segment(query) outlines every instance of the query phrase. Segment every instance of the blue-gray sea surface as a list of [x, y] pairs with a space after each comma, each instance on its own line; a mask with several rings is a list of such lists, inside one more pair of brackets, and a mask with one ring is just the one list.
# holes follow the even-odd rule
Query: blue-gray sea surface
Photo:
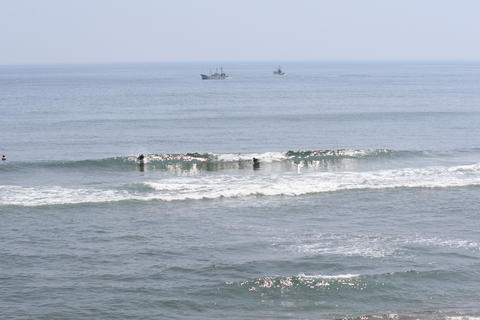
[[[199, 75], [217, 67], [206, 63], [107, 65], [0, 66], [0, 153], [8, 157], [0, 163], [0, 319], [329, 319], [480, 319], [480, 63], [455, 62], [415, 63], [283, 63], [286, 76], [273, 76], [277, 64], [266, 63], [224, 63], [223, 68], [231, 77], [225, 81], [201, 80]], [[253, 169], [252, 157], [260, 159], [260, 168]], [[138, 154], [145, 154], [143, 162], [137, 161]]]

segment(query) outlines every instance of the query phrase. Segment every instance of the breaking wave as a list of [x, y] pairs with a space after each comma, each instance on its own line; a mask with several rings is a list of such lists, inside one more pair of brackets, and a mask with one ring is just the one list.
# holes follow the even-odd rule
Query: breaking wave
[[338, 161], [344, 159], [366, 159], [393, 158], [407, 156], [421, 156], [426, 154], [426, 152], [418, 151], [394, 151], [386, 149], [353, 150], [349, 149], [340, 149], [338, 150], [321, 150], [251, 153], [206, 153], [162, 154], [146, 154], [144, 159], [141, 163], [137, 158], [137, 155], [114, 157], [94, 160], [60, 161], [16, 162], [10, 161], [1, 165], [0, 170], [24, 169], [29, 168], [57, 168], [61, 169], [82, 168], [91, 169], [93, 168], [118, 170], [131, 168], [135, 168], [140, 164], [157, 169], [168, 169], [172, 166], [178, 166], [184, 169], [188, 169], [194, 166], [200, 170], [212, 171], [233, 168], [250, 168], [253, 157], [260, 159], [262, 163], [310, 164], [320, 161]]
[[133, 184], [110, 186], [103, 188], [95, 188], [87, 187], [77, 188], [57, 186], [14, 186], [6, 185], [0, 186], [0, 205], [13, 205], [30, 206], [104, 202], [131, 200], [148, 200], [172, 201], [247, 197], [252, 196], [298, 196], [317, 193], [364, 189], [415, 188], [432, 188], [474, 186], [480, 185], [480, 163], [471, 165], [444, 167], [410, 168], [359, 172], [312, 172], [300, 174], [289, 172], [267, 175], [263, 174], [237, 175], [218, 174], [214, 175], [203, 175], [184, 177], [172, 177]]

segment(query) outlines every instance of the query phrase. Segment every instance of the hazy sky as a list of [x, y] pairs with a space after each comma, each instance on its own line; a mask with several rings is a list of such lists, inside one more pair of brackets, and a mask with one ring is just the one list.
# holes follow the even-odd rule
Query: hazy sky
[[26, 0], [2, 0], [0, 7], [0, 64], [25, 63], [144, 62], [167, 61], [284, 60], [480, 60], [480, 0], [261, 0]]

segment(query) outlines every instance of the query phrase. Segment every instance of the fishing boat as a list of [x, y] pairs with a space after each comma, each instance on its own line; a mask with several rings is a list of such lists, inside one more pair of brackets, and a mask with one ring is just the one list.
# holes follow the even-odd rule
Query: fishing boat
[[229, 75], [225, 74], [222, 67], [220, 68], [220, 72], [218, 72], [218, 67], [214, 73], [210, 73], [210, 75], [201, 74], [201, 79], [204, 80], [224, 80], [229, 78]]
[[279, 65], [278, 69], [273, 72], [275, 74], [273, 75], [277, 75], [282, 76], [286, 74], [282, 71], [280, 66]]

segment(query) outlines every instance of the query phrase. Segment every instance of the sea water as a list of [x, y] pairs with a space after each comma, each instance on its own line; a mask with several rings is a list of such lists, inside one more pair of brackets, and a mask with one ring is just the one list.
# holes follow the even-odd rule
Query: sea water
[[[223, 63], [228, 81], [201, 81], [200, 74], [216, 69], [213, 63], [0, 66], [0, 152], [8, 157], [0, 163], [0, 319], [237, 319], [479, 319], [480, 313], [480, 63], [455, 62], [339, 63], [282, 63], [286, 76], [274, 76], [275, 63]], [[253, 168], [253, 157], [260, 159], [260, 168]]]

